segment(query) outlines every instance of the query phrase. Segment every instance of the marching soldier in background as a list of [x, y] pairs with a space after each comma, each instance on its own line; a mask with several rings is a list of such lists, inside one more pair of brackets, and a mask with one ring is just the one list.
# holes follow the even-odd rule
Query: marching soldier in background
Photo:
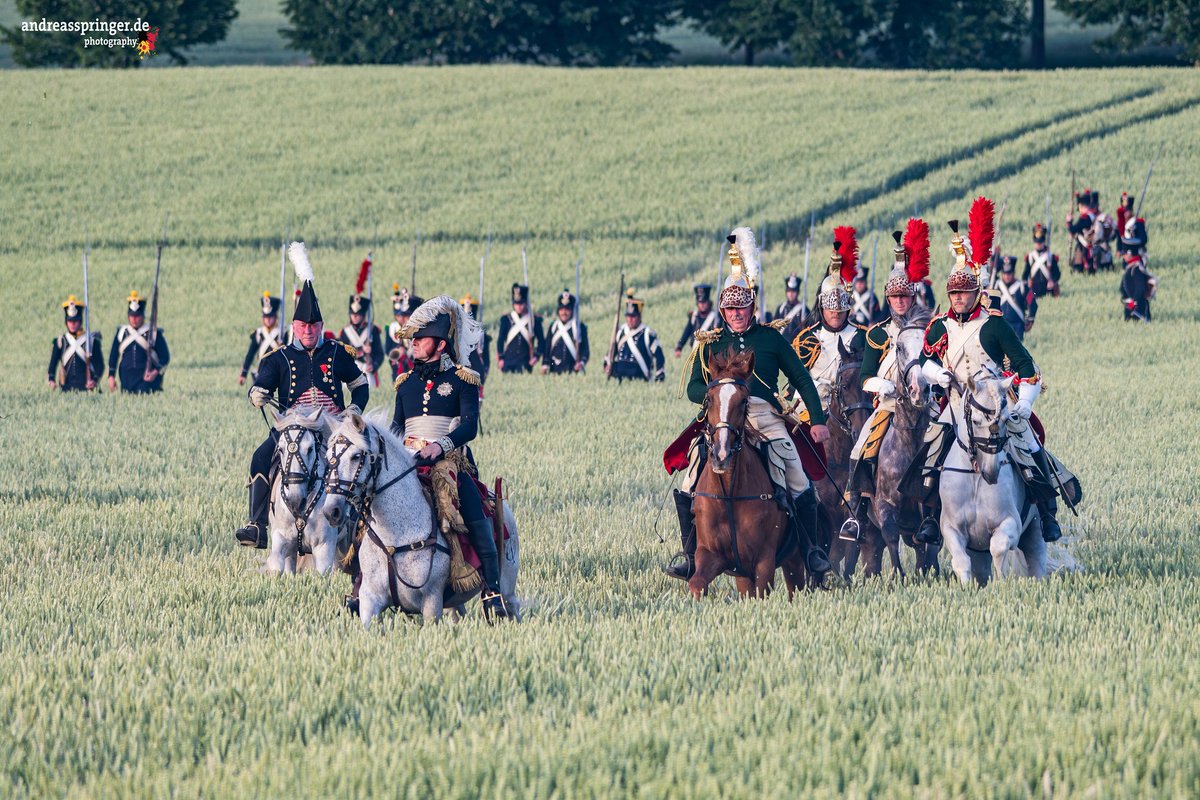
[[921, 306], [932, 311], [937, 308], [937, 302], [929, 278], [926, 278], [917, 284], [916, 293], [916, 303]]
[[512, 286], [512, 311], [500, 319], [497, 352], [497, 363], [503, 373], [531, 372], [544, 347], [543, 318], [531, 312], [529, 305], [529, 287], [515, 283]]
[[1033, 229], [1033, 237], [1034, 249], [1026, 253], [1021, 282], [1031, 289], [1035, 297], [1042, 297], [1049, 294], [1055, 297], [1059, 296], [1061, 275], [1058, 255], [1049, 253], [1046, 228], [1040, 223], [1036, 223]]
[[828, 415], [829, 400], [844, 358], [861, 357], [865, 348], [865, 329], [849, 320], [851, 301], [847, 288], [855, 274], [857, 251], [854, 228], [848, 226], [835, 228], [834, 252], [831, 256], [827, 277], [822, 281], [817, 300], [820, 308], [820, 320], [804, 329], [792, 340], [792, 345], [815, 385], [821, 404], [821, 415], [814, 414], [806, 405], [799, 413], [799, 421], [804, 422]]
[[1066, 217], [1066, 224], [1072, 239], [1072, 252], [1070, 258], [1070, 265], [1073, 270], [1083, 273], [1094, 274], [1096, 269], [1092, 256], [1092, 230], [1096, 220], [1091, 210], [1091, 191], [1085, 188], [1084, 192], [1076, 195], [1078, 219], [1073, 215]]
[[66, 331], [53, 341], [47, 377], [49, 388], [59, 388], [63, 391], [89, 391], [95, 389], [98, 380], [105, 372], [100, 333], [93, 331], [89, 342], [83, 329], [85, 306], [71, 294], [62, 304]]
[[850, 294], [850, 321], [859, 326], [865, 328], [880, 320], [882, 314], [879, 302], [869, 287], [869, 267], [860, 264]]
[[1124, 306], [1124, 319], [1150, 322], [1152, 318], [1151, 314], [1150, 303], [1157, 289], [1157, 279], [1147, 270], [1146, 249], [1148, 238], [1145, 220], [1141, 218], [1130, 218], [1126, 223], [1126, 230], [1120, 243], [1124, 264], [1120, 287], [1120, 291]]
[[250, 334], [250, 340], [238, 380], [239, 385], [243, 385], [252, 365], [261, 361], [264, 356], [283, 344], [281, 337], [281, 330], [277, 324], [279, 311], [281, 303], [279, 299], [271, 296], [268, 292], [264, 292], [261, 301], [262, 324]]
[[423, 301], [418, 297], [410, 297], [408, 290], [400, 288], [399, 283], [393, 283], [393, 293], [391, 297], [394, 317], [388, 328], [388, 359], [392, 369], [393, 381], [401, 374], [412, 368], [412, 359], [410, 355], [411, 341], [402, 337], [400, 332], [412, 313]]
[[657, 333], [642, 323], [643, 300], [635, 297], [634, 291], [631, 287], [626, 293], [625, 308], [625, 321], [617, 331], [615, 365], [610, 365], [605, 357], [605, 374], [617, 378], [619, 382], [627, 379], [632, 380], [661, 382], [665, 380], [665, 357], [659, 343]]
[[1096, 270], [1109, 270], [1113, 268], [1112, 242], [1118, 238], [1118, 231], [1114, 219], [1100, 209], [1100, 196], [1098, 191], [1091, 191], [1089, 195], [1089, 212], [1093, 219], [1090, 237], [1092, 245], [1092, 262]]
[[1118, 233], [1117, 248], [1119, 252], [1123, 253], [1121, 238], [1125, 235], [1126, 225], [1130, 219], [1135, 216], [1134, 198], [1130, 196], [1127, 192], [1123, 192], [1121, 196], [1121, 201], [1115, 213], [1116, 225], [1116, 229]]
[[1023, 340], [1025, 334], [1033, 327], [1037, 311], [1037, 300], [1031, 288], [1022, 281], [1017, 279], [1015, 274], [1016, 260], [1015, 256], [1002, 256], [998, 281], [992, 282], [998, 301], [998, 305], [1004, 319], [1011, 327], [1019, 340]]
[[[479, 345], [472, 350], [469, 357], [469, 367], [479, 375], [481, 384], [485, 383], [490, 369], [490, 353], [491, 335], [484, 329]], [[461, 305], [464, 311], [470, 314], [471, 318], [482, 323], [479, 319], [480, 305], [469, 292], [461, 301]]]
[[356, 361], [361, 371], [368, 376], [373, 386], [379, 386], [377, 370], [382, 364], [384, 353], [381, 338], [381, 331], [378, 325], [371, 324], [368, 330], [367, 314], [369, 299], [358, 294], [349, 297], [349, 324], [342, 329], [339, 340], [354, 349], [357, 354]]
[[801, 279], [794, 273], [785, 278], [785, 301], [779, 305], [773, 317], [774, 321], [784, 320], [784, 326], [780, 331], [786, 341], [791, 342], [803, 326], [806, 316], [806, 310], [800, 299]]
[[[248, 393], [250, 404], [260, 409], [269, 402], [273, 393], [281, 410], [304, 406], [340, 414], [345, 408], [342, 384], [351, 392], [351, 405], [360, 411], [365, 407], [369, 397], [368, 379], [360, 370], [350, 346], [324, 336], [323, 319], [313, 285], [313, 275], [303, 243], [293, 242], [287, 251], [302, 289], [294, 307], [291, 344], [273, 351], [263, 358], [253, 384]], [[268, 523], [271, 463], [279, 434], [272, 428], [252, 456], [249, 483], [249, 521], [235, 532], [235, 539], [242, 546], [264, 549], [268, 546]]]
[[576, 298], [565, 288], [558, 298], [557, 316], [550, 326], [542, 357], [541, 373], [567, 374], [583, 371], [590, 355], [587, 327], [580, 321], [574, 320]]
[[146, 301], [134, 290], [127, 299], [128, 323], [119, 327], [111, 348], [108, 367], [108, 381], [110, 390], [115, 392], [118, 372], [122, 391], [132, 393], [150, 393], [162, 391], [162, 374], [170, 360], [168, 344], [160, 327], [153, 337], [157, 367], [152, 366], [149, 354], [151, 345], [149, 325], [145, 320], [145, 309]]
[[683, 347], [690, 346], [696, 332], [711, 330], [718, 324], [719, 318], [711, 299], [711, 284], [696, 284], [694, 288], [696, 308], [689, 312], [685, 326], [674, 352], [676, 359], [681, 356]]

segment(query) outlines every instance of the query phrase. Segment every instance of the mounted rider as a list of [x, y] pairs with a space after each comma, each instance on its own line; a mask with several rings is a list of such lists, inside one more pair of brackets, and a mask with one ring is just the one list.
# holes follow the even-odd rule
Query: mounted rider
[[1058, 255], [1049, 252], [1046, 227], [1040, 223], [1033, 226], [1032, 234], [1034, 249], [1026, 254], [1021, 281], [1031, 288], [1036, 298], [1049, 294], [1057, 298], [1060, 293], [1061, 272]]
[[[730, 243], [729, 258], [732, 270], [719, 296], [720, 313], [726, 325], [700, 335], [684, 373], [690, 376], [686, 396], [699, 406], [704, 403], [710, 378], [707, 365], [711, 356], [725, 351], [753, 353], [755, 357], [746, 422], [765, 443], [768, 453], [768, 471], [774, 484], [786, 489], [791, 505], [791, 519], [809, 570], [819, 578], [832, 567], [817, 543], [818, 502], [815, 488], [805, 472], [784, 415], [778, 383], [781, 371], [811, 410], [811, 442], [822, 443], [830, 438], [819, 397], [808, 371], [775, 326], [784, 327], [782, 319], [766, 326], [756, 323], [755, 312], [758, 272], [758, 250], [751, 229], [742, 226], [727, 237]], [[692, 493], [702, 467], [700, 437], [688, 449], [688, 465], [680, 489], [673, 492], [681, 529], [682, 561], [664, 570], [669, 576], [688, 580], [694, 572], [695, 537], [693, 529]]]
[[65, 391], [90, 391], [95, 389], [104, 371], [104, 360], [99, 332], [91, 332], [89, 341], [84, 322], [86, 307], [71, 294], [62, 304], [66, 331], [53, 341], [47, 376], [48, 387]]
[[485, 615], [489, 621], [509, 616], [500, 588], [499, 558], [492, 524], [485, 516], [482, 497], [475, 481], [475, 472], [467, 446], [478, 434], [480, 376], [468, 366], [471, 354], [480, 344], [484, 330], [451, 296], [443, 295], [431, 299], [414, 311], [402, 333], [411, 339], [415, 364], [412, 370], [399, 376], [395, 382], [396, 394], [392, 429], [402, 438], [404, 446], [419, 459], [429, 462], [448, 461], [453, 470], [457, 487], [458, 508], [471, 543], [480, 560], [484, 590], [481, 598]]
[[[955, 417], [964, 413], [956, 399], [977, 371], [984, 369], [997, 376], [1015, 375], [1016, 397], [1012, 418], [1008, 423], [1008, 452], [1042, 515], [1042, 537], [1050, 543], [1062, 537], [1056, 517], [1058, 489], [1075, 480], [1056, 463], [1052, 464], [1032, 427], [1033, 404], [1042, 390], [1041, 375], [1036, 363], [997, 310], [989, 308], [981, 292], [980, 271], [990, 258], [993, 238], [992, 202], [978, 197], [972, 206], [969, 218], [970, 255], [958, 230], [958, 220], [949, 221], [956, 264], [946, 283], [952, 309], [933, 318], [926, 330], [920, 369], [929, 382], [948, 392], [948, 401], [938, 419], [928, 427], [922, 450], [917, 456], [905, 480], [907, 493], [916, 495], [928, 508], [938, 505], [938, 483], [942, 467], [950, 448], [956, 446]], [[922, 543], [935, 544], [941, 540], [937, 517], [928, 511], [915, 538]], [[913, 487], [919, 469], [920, 487]]]
[[713, 305], [711, 297], [712, 285], [706, 284], [698, 284], [693, 287], [696, 307], [689, 312], [685, 326], [674, 351], [675, 358], [680, 358], [684, 346], [690, 346], [696, 333], [711, 330], [719, 324], [719, 316]]
[[784, 326], [780, 332], [788, 342], [792, 341], [803, 326], [808, 311], [800, 297], [801, 286], [801, 280], [794, 272], [785, 278], [785, 301], [778, 306], [772, 319], [776, 321], [783, 320]]
[[261, 299], [262, 324], [250, 333], [248, 349], [244, 358], [238, 381], [239, 385], [244, 385], [246, 377], [253, 365], [261, 361], [267, 354], [281, 345], [282, 329], [277, 325], [281, 300], [272, 296], [268, 292], [264, 292]]
[[[313, 274], [303, 242], [292, 242], [288, 250], [288, 256], [302, 285], [293, 314], [291, 343], [274, 349], [260, 361], [259, 369], [248, 395], [252, 406], [262, 409], [275, 393], [275, 403], [282, 410], [305, 406], [340, 414], [345, 408], [342, 385], [351, 391], [351, 406], [361, 412], [369, 398], [368, 380], [356, 364], [354, 348], [323, 336], [323, 319], [313, 285]], [[235, 532], [235, 539], [243, 546], [265, 549], [268, 545], [268, 519], [272, 462], [279, 434], [273, 428], [251, 458], [249, 483], [249, 521]]]
[[[828, 274], [823, 280], [817, 298], [820, 311], [820, 319], [797, 334], [791, 344], [809, 374], [817, 389], [823, 416], [829, 415], [829, 404], [844, 359], [862, 355], [865, 348], [865, 327], [849, 321], [851, 299], [848, 289], [856, 273], [857, 246], [854, 227], [844, 226], [834, 229], [835, 239]], [[796, 417], [799, 422], [809, 422], [811, 413], [807, 403], [795, 404]]]
[[929, 273], [930, 261], [930, 238], [928, 224], [920, 218], [908, 220], [905, 232], [894, 231], [894, 263], [884, 288], [890, 317], [869, 328], [865, 336], [866, 348], [860, 370], [863, 389], [875, 395], [875, 408], [860, 433], [851, 454], [850, 476], [847, 489], [856, 520], [864, 518], [865, 509], [860, 506], [863, 497], [873, 497], [875, 492], [875, 475], [880, 449], [895, 412], [899, 386], [905, 382], [905, 365], [896, 364], [895, 340], [902, 330], [927, 317], [928, 312], [917, 305], [916, 298]]

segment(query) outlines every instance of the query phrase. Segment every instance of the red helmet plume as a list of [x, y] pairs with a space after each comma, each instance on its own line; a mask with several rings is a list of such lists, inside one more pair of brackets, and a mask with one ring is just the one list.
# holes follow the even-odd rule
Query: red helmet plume
[[371, 259], [364, 259], [361, 264], [355, 286], [355, 294], [361, 294], [365, 288], [372, 264]]
[[855, 228], [850, 226], [839, 226], [834, 229], [834, 238], [837, 245], [836, 249], [841, 258], [840, 276], [842, 283], [847, 285], [853, 282], [857, 271], [858, 247]]
[[930, 232], [928, 224], [924, 220], [917, 218], [909, 218], [903, 240], [903, 246], [908, 253], [907, 276], [910, 283], [919, 283], [929, 276], [930, 268]]
[[968, 237], [971, 249], [971, 261], [976, 265], [983, 265], [989, 263], [992, 253], [994, 238], [994, 203], [989, 199], [982, 197], [977, 197], [971, 207], [968, 218]]

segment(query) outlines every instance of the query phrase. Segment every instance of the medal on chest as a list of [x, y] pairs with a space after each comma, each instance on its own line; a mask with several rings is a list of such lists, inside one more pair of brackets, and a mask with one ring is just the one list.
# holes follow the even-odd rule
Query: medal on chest
[[422, 398], [423, 400], [423, 411], [428, 412], [428, 404], [430, 400], [430, 394], [434, 384], [434, 380], [427, 380], [424, 386], [424, 390]]

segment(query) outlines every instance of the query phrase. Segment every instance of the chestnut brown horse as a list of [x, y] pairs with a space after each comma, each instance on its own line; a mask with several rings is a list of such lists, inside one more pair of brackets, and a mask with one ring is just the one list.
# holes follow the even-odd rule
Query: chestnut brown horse
[[787, 530], [788, 519], [774, 499], [774, 488], [762, 460], [754, 452], [742, 453], [748, 437], [755, 434], [747, 422], [754, 357], [750, 352], [734, 354], [729, 351], [713, 355], [709, 362], [710, 380], [703, 405], [703, 434], [708, 457], [695, 485], [693, 507], [697, 543], [694, 574], [688, 582], [693, 595], [699, 599], [718, 575], [729, 570], [734, 576], [741, 596], [764, 597], [773, 586], [777, 550]]

